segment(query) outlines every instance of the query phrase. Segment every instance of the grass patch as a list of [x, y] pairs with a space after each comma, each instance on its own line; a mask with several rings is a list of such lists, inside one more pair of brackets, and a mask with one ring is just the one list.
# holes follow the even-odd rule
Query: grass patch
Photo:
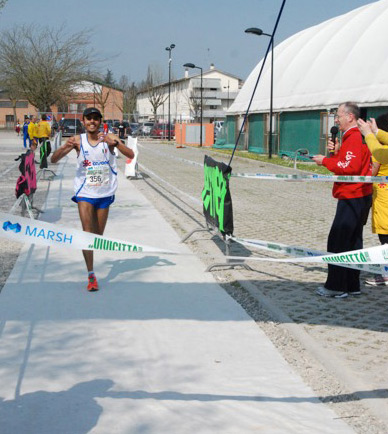
[[[245, 151], [236, 151], [235, 156], [241, 157], [253, 160], [262, 161], [260, 162], [275, 164], [281, 166], [292, 168], [294, 167], [294, 163], [276, 156], [273, 156], [270, 160], [267, 155], [253, 153]], [[332, 174], [329, 170], [322, 166], [318, 166], [314, 163], [304, 162], [297, 162], [297, 169], [310, 172], [326, 175]], [[232, 154], [232, 150], [225, 150], [212, 148], [211, 151], [218, 153], [230, 155]]]

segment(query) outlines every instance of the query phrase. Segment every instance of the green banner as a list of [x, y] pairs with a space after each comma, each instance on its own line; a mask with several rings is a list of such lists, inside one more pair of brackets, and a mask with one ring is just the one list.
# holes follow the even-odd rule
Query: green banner
[[224, 163], [215, 161], [210, 156], [205, 156], [204, 163], [204, 187], [202, 193], [203, 211], [207, 223], [216, 228], [223, 234], [233, 235], [233, 215], [232, 202], [229, 187], [229, 181], [232, 169]]

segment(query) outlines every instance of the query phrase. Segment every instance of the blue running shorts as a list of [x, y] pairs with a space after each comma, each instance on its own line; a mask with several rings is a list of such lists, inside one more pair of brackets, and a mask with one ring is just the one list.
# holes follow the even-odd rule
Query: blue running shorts
[[78, 197], [74, 196], [73, 195], [72, 200], [76, 203], [83, 201], [90, 203], [97, 209], [102, 209], [107, 208], [113, 203], [115, 199], [115, 195], [110, 196], [102, 198], [96, 198]]

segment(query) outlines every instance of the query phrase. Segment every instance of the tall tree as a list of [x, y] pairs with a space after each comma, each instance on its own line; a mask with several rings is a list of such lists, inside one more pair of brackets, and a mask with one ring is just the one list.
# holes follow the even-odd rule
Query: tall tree
[[10, 30], [3, 31], [0, 36], [0, 84], [5, 87], [11, 82], [21, 95], [42, 112], [51, 111], [51, 106], [68, 99], [72, 94], [72, 87], [79, 82], [88, 78], [87, 73], [96, 62], [91, 60], [91, 51], [88, 46], [89, 34], [86, 30], [66, 37], [64, 28], [54, 29], [34, 25], [17, 27]]
[[108, 68], [105, 76], [103, 80], [106, 85], [111, 86], [115, 86], [115, 82], [112, 71], [109, 69]]
[[124, 115], [128, 115], [128, 120], [134, 121], [134, 113], [136, 112], [137, 104], [137, 95], [138, 89], [137, 85], [133, 82], [131, 83], [126, 75], [121, 75], [118, 85], [121, 90], [122, 88], [123, 94], [123, 105], [122, 109], [119, 107], [123, 114]]

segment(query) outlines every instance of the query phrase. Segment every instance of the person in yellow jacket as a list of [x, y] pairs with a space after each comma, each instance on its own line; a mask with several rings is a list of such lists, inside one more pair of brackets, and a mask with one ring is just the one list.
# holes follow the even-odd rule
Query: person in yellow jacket
[[358, 126], [361, 132], [365, 136], [365, 141], [372, 155], [376, 160], [382, 164], [388, 164], [388, 132], [383, 130], [379, 129], [374, 118], [369, 118], [371, 119], [367, 122], [361, 119], [358, 120]]
[[37, 120], [35, 116], [31, 116], [29, 125], [28, 123], [28, 135], [30, 140], [30, 144], [35, 143], [36, 146], [38, 142], [37, 137], [37, 131], [36, 120]]
[[38, 122], [36, 129], [37, 138], [40, 145], [40, 169], [47, 169], [48, 166], [47, 159], [51, 152], [51, 145], [49, 140], [51, 133], [51, 127], [47, 120], [47, 115], [43, 114], [40, 122]]
[[43, 114], [40, 122], [38, 122], [36, 131], [38, 140], [41, 145], [44, 141], [49, 140], [51, 133], [51, 127], [49, 123], [47, 121], [47, 115]]
[[[368, 123], [360, 119], [358, 122], [358, 126], [365, 139], [366, 143], [372, 154], [372, 161], [373, 165], [372, 172], [372, 176], [388, 176], [388, 113], [378, 117], [376, 121], [373, 117]], [[388, 244], [388, 183], [373, 183], [373, 190], [372, 215], [372, 232], [378, 234], [379, 240], [381, 244]], [[376, 275], [366, 279], [365, 284], [373, 286], [388, 286], [388, 271], [382, 265], [382, 275]]]

